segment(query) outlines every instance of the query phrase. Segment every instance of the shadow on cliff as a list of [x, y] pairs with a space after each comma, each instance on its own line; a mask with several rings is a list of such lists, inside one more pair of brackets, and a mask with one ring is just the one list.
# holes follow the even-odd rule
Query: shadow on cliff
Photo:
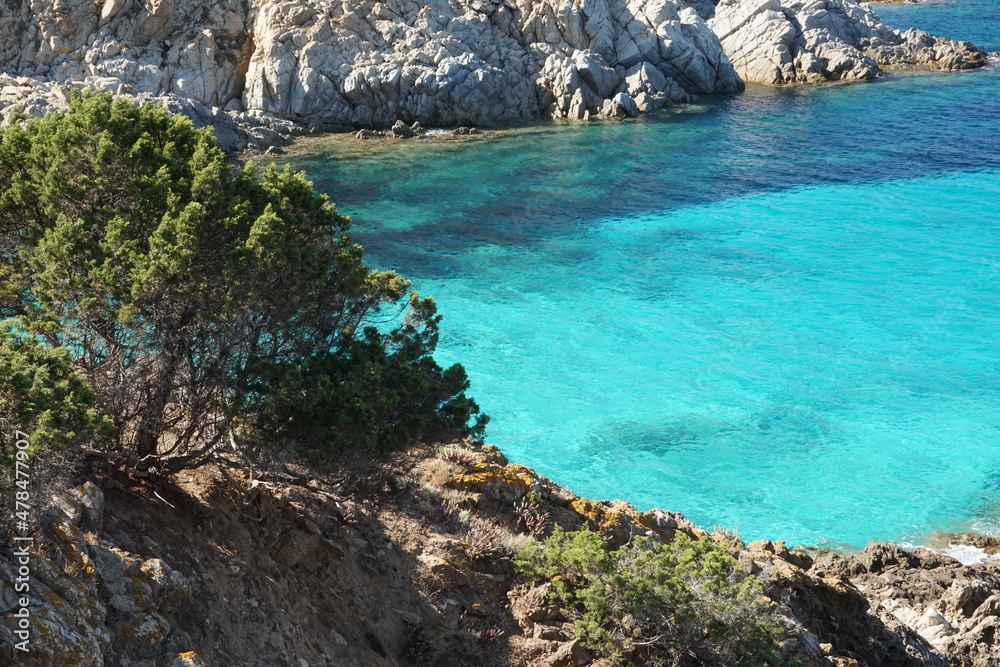
[[329, 665], [365, 667], [444, 664], [485, 666], [507, 664], [503, 625], [514, 622], [493, 600], [477, 600], [488, 615], [470, 618], [454, 598], [473, 594], [419, 574], [417, 555], [399, 545], [417, 539], [429, 509], [402, 504], [415, 497], [399, 486], [405, 470], [369, 462], [367, 466], [357, 462], [345, 472], [322, 476], [292, 465], [254, 479], [245, 469], [212, 464], [178, 474], [172, 482], [130, 484], [121, 477], [101, 481], [107, 500], [106, 536], [118, 546], [147, 558], [159, 557], [191, 580], [191, 597], [172, 619], [191, 636], [193, 649], [210, 664], [268, 665]]

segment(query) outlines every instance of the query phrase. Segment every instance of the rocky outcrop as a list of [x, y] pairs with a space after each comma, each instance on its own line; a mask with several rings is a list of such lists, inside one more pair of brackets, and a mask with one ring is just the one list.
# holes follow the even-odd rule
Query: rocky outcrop
[[873, 78], [885, 69], [910, 68], [937, 69], [969, 69], [985, 66], [986, 54], [968, 43], [937, 38], [916, 29], [901, 32], [884, 25], [869, 5], [848, 0], [721, 0], [714, 8], [702, 10], [740, 76], [746, 81], [771, 84], [803, 83]]
[[623, 91], [625, 73], [636, 64], [647, 63], [691, 94], [735, 91], [742, 87], [714, 36], [696, 12], [680, 9], [671, 1], [546, 0], [433, 2], [423, 3], [393, 0], [387, 3], [362, 2], [344, 6], [304, 5], [289, 13], [286, 5], [268, 5], [257, 14], [254, 29], [257, 58], [251, 61], [245, 98], [246, 107], [292, 117], [369, 126], [388, 126], [398, 119], [430, 125], [489, 125], [537, 118], [552, 113], [566, 115], [598, 112], [604, 101]]
[[711, 0], [364, 0], [338, 3], [321, 0], [243, 0], [166, 2], [161, 0], [0, 0], [0, 107], [22, 106], [33, 116], [64, 105], [71, 88], [95, 87], [145, 99], [158, 99], [217, 129], [223, 149], [232, 151], [284, 143], [297, 132], [391, 127], [398, 121], [428, 126], [499, 125], [550, 117], [582, 119], [597, 115], [622, 117], [690, 101], [699, 95], [741, 90], [744, 82], [789, 83], [876, 76], [881, 68], [907, 66], [962, 68], [983, 65], [983, 55], [967, 44], [937, 39], [916, 31], [900, 33], [884, 26], [869, 7], [844, 0], [722, 0], [716, 7]]
[[862, 552], [853, 556], [829, 552], [817, 558], [813, 571], [828, 577], [835, 576], [850, 582], [867, 602], [868, 613], [879, 620], [887, 630], [898, 638], [896, 644], [918, 660], [912, 664], [949, 665], [962, 667], [1000, 665], [1000, 561], [989, 561], [973, 566], [967, 566], [952, 558], [920, 548], [907, 551], [894, 544], [870, 543]]
[[[179, 473], [173, 481], [127, 489], [114, 480], [129, 481], [116, 471], [99, 480], [109, 495], [105, 503], [96, 484], [88, 483], [57, 499], [31, 556], [32, 655], [15, 654], [17, 616], [0, 617], [0, 663], [35, 665], [131, 664], [138, 667], [295, 664], [360, 666], [509, 664], [606, 665], [577, 637], [576, 611], [559, 607], [548, 582], [525, 584], [511, 565], [510, 556], [528, 540], [554, 528], [596, 530], [614, 548], [640, 534], [665, 543], [680, 535], [722, 543], [760, 583], [774, 618], [783, 628], [778, 654], [798, 664], [832, 667], [933, 666], [986, 667], [1000, 664], [1000, 560], [966, 566], [943, 554], [874, 542], [857, 554], [787, 548], [783, 542], [763, 540], [745, 544], [728, 534], [702, 530], [672, 511], [640, 511], [625, 502], [586, 500], [522, 465], [509, 463], [495, 447], [465, 443], [436, 451], [428, 446], [399, 454], [395, 460], [360, 460], [333, 476], [301, 468], [243, 468], [232, 463]], [[0, 550], [0, 598], [5, 610], [16, 610], [16, 557]], [[998, 541], [968, 535], [947, 537], [991, 550]]]
[[[759, 540], [746, 545], [723, 533], [710, 533], [691, 524], [679, 514], [657, 510], [642, 513], [623, 501], [599, 502], [581, 498], [519, 464], [509, 464], [496, 451], [486, 447], [476, 461], [451, 474], [445, 486], [463, 491], [462, 504], [479, 508], [510, 505], [530, 493], [538, 494], [551, 521], [570, 530], [584, 526], [599, 531], [612, 546], [624, 543], [631, 535], [642, 534], [667, 541], [678, 532], [729, 544], [745, 568], [759, 580], [785, 633], [780, 653], [803, 664], [845, 667], [1000, 666], [1000, 560], [967, 566], [950, 557], [919, 548], [908, 551], [891, 543], [871, 543], [858, 554], [789, 548], [781, 541]], [[575, 633], [565, 621], [572, 613], [545, 605], [545, 584], [536, 589], [511, 591], [511, 610], [524, 632], [525, 651], [554, 660], [558, 651], [568, 651]], [[1000, 548], [1000, 540], [970, 534], [950, 537], [945, 541], [974, 544], [986, 551]]]
[[37, 0], [1, 0], [0, 5], [0, 70], [8, 75], [1, 92], [6, 103], [18, 99], [32, 112], [64, 104], [65, 86], [105, 88], [116, 93], [188, 100], [196, 116], [218, 125], [233, 120], [246, 134], [227, 138], [234, 147], [274, 142], [261, 128], [277, 118], [320, 129], [392, 126], [397, 120], [429, 126], [496, 125], [553, 116], [626, 115], [688, 100], [693, 95], [737, 91], [743, 87], [716, 38], [698, 13], [671, 0], [473, 0], [421, 2], [400, 0], [333, 3], [311, 0], [284, 2], [138, 2], [127, 0], [44, 2]]
[[67, 493], [49, 511], [29, 550], [26, 542], [20, 542], [12, 549], [0, 549], [0, 608], [6, 611], [0, 621], [0, 663], [44, 667], [55, 665], [82, 667], [122, 664], [171, 667], [196, 667], [205, 665], [191, 649], [191, 637], [175, 625], [170, 616], [182, 609], [192, 590], [188, 579], [158, 558], [144, 558], [103, 541], [85, 536], [85, 530], [92, 536], [102, 529], [104, 499], [99, 487], [89, 482]]

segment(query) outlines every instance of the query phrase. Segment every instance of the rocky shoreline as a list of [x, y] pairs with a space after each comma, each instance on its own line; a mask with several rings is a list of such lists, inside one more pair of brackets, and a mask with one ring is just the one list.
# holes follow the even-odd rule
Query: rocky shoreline
[[142, 99], [156, 99], [216, 130], [221, 147], [231, 152], [282, 145], [305, 133], [391, 129], [398, 121], [409, 127], [504, 126], [548, 118], [622, 117], [688, 103], [701, 95], [738, 92], [746, 82], [781, 84], [866, 79], [896, 68], [967, 69], [984, 66], [987, 55], [968, 43], [936, 38], [917, 30], [899, 32], [882, 24], [870, 6], [846, 0], [469, 0], [423, 3], [398, 0], [329, 4], [306, 0], [205, 3], [193, 0], [178, 3], [111, 0], [96, 4], [79, 0], [55, 3], [2, 0], [0, 7], [0, 113], [6, 122], [16, 107], [35, 117], [64, 106], [72, 89], [98, 88]]
[[[546, 602], [549, 583], [525, 585], [505, 555], [551, 528], [596, 530], [611, 547], [638, 535], [667, 543], [682, 535], [723, 545], [760, 584], [763, 598], [782, 628], [780, 657], [799, 664], [837, 666], [1000, 665], [1000, 560], [968, 565], [931, 551], [873, 542], [858, 554], [796, 548], [766, 539], [746, 544], [731, 534], [702, 530], [675, 512], [637, 510], [627, 503], [584, 499], [521, 465], [509, 463], [495, 447], [460, 443], [443, 448], [418, 447], [381, 462], [365, 459], [346, 463], [340, 472], [323, 475], [289, 464], [261, 467], [225, 459], [154, 482], [133, 479], [109, 466], [90, 471], [91, 480], [57, 499], [44, 519], [31, 563], [35, 641], [29, 656], [16, 655], [22, 665], [193, 667], [210, 664], [379, 666], [398, 665], [588, 665], [608, 667], [576, 635], [573, 610]], [[10, 607], [17, 574], [13, 555], [0, 552], [0, 599]], [[15, 618], [0, 619], [0, 660], [13, 661]], [[1000, 540], [970, 535], [954, 537], [992, 551], [1000, 550]]]

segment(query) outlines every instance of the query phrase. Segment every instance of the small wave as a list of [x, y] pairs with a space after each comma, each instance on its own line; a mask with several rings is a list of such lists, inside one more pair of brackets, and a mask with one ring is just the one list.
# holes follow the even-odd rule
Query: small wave
[[945, 546], [941, 546], [942, 542], [934, 537], [942, 534], [932, 534], [929, 540], [920, 542], [902, 541], [899, 545], [908, 551], [917, 548], [922, 548], [937, 554], [950, 557], [965, 565], [972, 565], [995, 560], [1000, 560], [1000, 554], [989, 554], [982, 548], [972, 545], [948, 541]]
[[951, 557], [965, 565], [970, 565], [992, 560], [996, 560], [1000, 559], [1000, 555], [990, 555], [983, 549], [970, 545], [950, 543], [947, 548], [939, 550], [937, 552]]

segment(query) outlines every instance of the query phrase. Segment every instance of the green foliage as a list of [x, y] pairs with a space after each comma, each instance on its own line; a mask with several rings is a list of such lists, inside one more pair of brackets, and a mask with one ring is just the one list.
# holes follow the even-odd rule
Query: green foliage
[[257, 433], [294, 443], [299, 447], [314, 452], [338, 451], [353, 445], [374, 449], [400, 446], [429, 434], [454, 432], [454, 425], [474, 423], [464, 435], [481, 435], [487, 420], [478, 414], [477, 405], [463, 393], [470, 386], [463, 369], [457, 365], [444, 370], [430, 357], [437, 343], [437, 326], [440, 319], [432, 299], [420, 299], [414, 292], [410, 300], [411, 314], [401, 328], [385, 337], [374, 327], [368, 327], [351, 342], [348, 350], [311, 355], [304, 363], [285, 362], [259, 366], [258, 378], [264, 399], [259, 415]]
[[84, 378], [71, 367], [68, 353], [62, 349], [51, 349], [35, 338], [18, 333], [8, 321], [0, 325], [0, 430], [7, 441], [3, 449], [6, 454], [0, 461], [0, 469], [8, 469], [11, 465], [12, 441], [17, 430], [29, 434], [30, 453], [44, 447], [61, 447], [92, 443], [109, 435], [111, 426], [107, 419], [98, 415], [94, 409], [94, 392]]
[[681, 654], [694, 655], [701, 664], [780, 665], [772, 651], [779, 632], [761, 598], [760, 582], [748, 574], [724, 547], [705, 538], [696, 540], [679, 533], [672, 542], [666, 544], [635, 536], [624, 547], [611, 551], [596, 531], [565, 532], [558, 528], [542, 544], [530, 542], [514, 560], [519, 572], [530, 580], [549, 580], [555, 602], [577, 612], [576, 631], [590, 648], [620, 664], [665, 665]]
[[320, 455], [350, 446], [386, 447], [440, 432], [462, 436], [482, 431], [477, 405], [463, 393], [469, 384], [461, 365], [442, 370], [432, 359], [439, 320], [432, 301], [407, 294], [408, 282], [394, 273], [371, 270], [362, 263], [362, 249], [347, 236], [349, 220], [338, 214], [301, 174], [269, 168], [264, 172], [230, 167], [208, 130], [195, 130], [188, 120], [151, 104], [137, 107], [127, 100], [93, 92], [75, 95], [68, 111], [0, 131], [0, 310], [18, 317], [19, 327], [69, 350], [97, 391], [97, 406], [115, 421], [118, 447], [145, 455], [172, 456], [183, 465], [204, 455], [227, 436], [259, 445], [293, 442]]

